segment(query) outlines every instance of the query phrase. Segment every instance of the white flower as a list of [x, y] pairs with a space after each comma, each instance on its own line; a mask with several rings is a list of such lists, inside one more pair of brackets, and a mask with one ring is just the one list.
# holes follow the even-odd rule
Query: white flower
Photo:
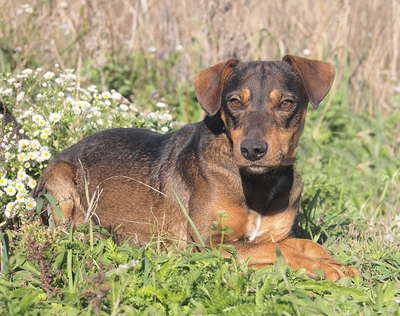
[[10, 196], [14, 196], [16, 193], [16, 189], [11, 185], [9, 186], [5, 189], [6, 194]]
[[123, 104], [122, 104], [118, 107], [123, 111], [127, 111], [129, 108], [127, 105]]
[[18, 142], [18, 148], [19, 150], [23, 150], [27, 148], [29, 146], [30, 142], [29, 140], [25, 139], [20, 139]]
[[59, 92], [57, 95], [59, 96], [57, 97], [61, 97], [59, 98], [64, 97], [64, 93], [63, 92]]
[[106, 99], [110, 97], [111, 96], [110, 92], [106, 91], [105, 90], [102, 94], [102, 97]]
[[37, 72], [41, 72], [42, 70], [42, 68], [37, 68], [36, 70]]
[[168, 113], [164, 113], [163, 115], [162, 113], [162, 120], [169, 121], [173, 120], [172, 119], [172, 115]]
[[26, 92], [22, 91], [17, 95], [16, 101], [17, 99], [17, 102], [19, 102], [24, 98], [25, 94], [25, 93]]
[[32, 69], [28, 68], [24, 70], [23, 69], [22, 73], [28, 75], [32, 73]]
[[46, 79], [52, 79], [50, 78], [54, 77], [55, 74], [52, 72], [46, 72], [43, 77]]
[[25, 168], [29, 168], [30, 167], [30, 163], [29, 162], [25, 162], [24, 167]]
[[101, 119], [99, 119], [95, 122], [99, 125], [103, 125], [104, 123], [105, 122]]
[[42, 150], [40, 154], [42, 159], [45, 160], [46, 160], [50, 159], [51, 155], [51, 154], [47, 149], [43, 149], [45, 150]]
[[148, 49], [149, 52], [156, 52], [157, 49], [153, 46], [150, 46]]
[[179, 45], [176, 46], [176, 50], [179, 51], [181, 51], [183, 48], [183, 46], [179, 44]]
[[151, 111], [148, 115], [148, 118], [151, 120], [156, 120], [158, 117], [156, 113], [152, 112]]
[[49, 116], [49, 120], [52, 122], [56, 122], [60, 121], [61, 117], [62, 116], [58, 113], [51, 113]]
[[11, 78], [6, 81], [10, 84], [16, 81], [16, 79], [15, 78]]
[[30, 146], [32, 149], [36, 149], [40, 148], [40, 144], [38, 140], [37, 139], [33, 139], [30, 144]]
[[25, 198], [25, 195], [23, 193], [19, 192], [20, 193], [17, 193], [16, 197], [16, 201], [19, 202], [24, 202]]
[[81, 106], [82, 108], [86, 108], [85, 109], [90, 107], [90, 103], [86, 101], [76, 101], [76, 105]]
[[45, 120], [43, 119], [39, 121], [38, 124], [40, 126], [45, 126], [48, 122]]
[[39, 123], [39, 121], [43, 120], [43, 117], [41, 115], [37, 114], [35, 114], [34, 116], [33, 114], [32, 120], [38, 123]]
[[28, 210], [32, 210], [36, 207], [36, 203], [34, 199], [32, 197], [28, 197], [25, 202], [25, 204]]
[[20, 169], [17, 174], [17, 179], [21, 181], [25, 180], [27, 176], [25, 171], [22, 169]]
[[160, 108], [164, 108], [167, 107], [167, 104], [166, 104], [162, 102], [159, 102], [155, 105]]
[[19, 153], [17, 157], [20, 162], [21, 162], [25, 161], [26, 157], [26, 153], [22, 152], [23, 153]]
[[75, 113], [73, 114], [79, 115], [81, 113], [81, 109], [77, 106], [73, 106], [72, 109], [72, 111]]
[[4, 177], [3, 177], [1, 178], [0, 179], [0, 186], [6, 186], [8, 183], [8, 179]]
[[33, 189], [36, 185], [37, 183], [35, 180], [30, 178], [28, 184], [29, 188]]
[[17, 181], [15, 184], [15, 188], [20, 192], [25, 189], [25, 185], [20, 181]]
[[16, 202], [9, 202], [6, 207], [6, 209], [4, 213], [5, 217], [9, 218], [11, 217], [11, 213], [14, 208], [14, 203]]
[[114, 100], [119, 101], [122, 97], [123, 96], [119, 93], [115, 91], [111, 94], [113, 95], [111, 96]]
[[395, 219], [397, 225], [400, 226], [400, 214], [396, 216]]
[[167, 127], [162, 127], [161, 130], [161, 132], [165, 133], [169, 131], [169, 128]]
[[33, 8], [31, 7], [27, 7], [27, 9], [26, 7], [24, 11], [29, 14], [32, 14], [33, 12]]
[[40, 135], [40, 138], [45, 140], [46, 139], [48, 138], [49, 134], [48, 134], [44, 132], [43, 131]]
[[307, 56], [311, 54], [311, 51], [308, 49], [304, 49], [303, 52], [304, 55]]

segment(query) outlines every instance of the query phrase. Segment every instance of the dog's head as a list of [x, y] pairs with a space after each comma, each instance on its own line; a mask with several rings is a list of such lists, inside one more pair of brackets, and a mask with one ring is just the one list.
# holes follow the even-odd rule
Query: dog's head
[[272, 168], [294, 164], [296, 154], [295, 150], [304, 125], [308, 101], [316, 108], [330, 90], [335, 74], [334, 67], [329, 63], [288, 55], [280, 61], [262, 62], [243, 62], [233, 59], [202, 71], [196, 74], [194, 82], [197, 97], [201, 106], [211, 118], [219, 113], [225, 127], [226, 133], [232, 143], [235, 160], [237, 165], [249, 173], [261, 174]]

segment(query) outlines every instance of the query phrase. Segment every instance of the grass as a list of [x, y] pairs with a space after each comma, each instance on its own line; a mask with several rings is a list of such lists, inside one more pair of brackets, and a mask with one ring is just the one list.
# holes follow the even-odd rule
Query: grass
[[[0, 146], [0, 223], [1, 231], [0, 314], [15, 315], [200, 315], [230, 314], [235, 315], [400, 315], [400, 127], [398, 63], [399, 57], [399, 4], [394, 0], [387, 3], [374, 0], [367, 6], [361, 1], [311, 1], [260, 2], [246, 1], [190, 2], [174, 0], [165, 3], [150, 0], [132, 1], [76, 2], [34, 0], [29, 3], [0, 0], [0, 99], [17, 117], [30, 141], [15, 141], [15, 131], [2, 123]], [[297, 166], [305, 184], [296, 236], [320, 242], [336, 260], [361, 270], [363, 278], [343, 279], [336, 283], [312, 280], [288, 267], [277, 248], [278, 264], [260, 270], [247, 268], [247, 262], [238, 262], [233, 248], [231, 258], [221, 258], [219, 245], [203, 253], [192, 252], [192, 243], [183, 249], [163, 249], [163, 239], [154, 237], [146, 248], [135, 248], [126, 243], [118, 247], [102, 228], [84, 223], [73, 234], [67, 225], [42, 227], [35, 216], [36, 201], [29, 200], [29, 193], [49, 159], [62, 149], [99, 130], [118, 126], [150, 128], [160, 132], [166, 132], [187, 122], [197, 121], [202, 115], [190, 81], [196, 71], [235, 56], [243, 60], [260, 59], [280, 59], [286, 52], [332, 62], [337, 70], [335, 85], [318, 110], [310, 109], [299, 145]]]

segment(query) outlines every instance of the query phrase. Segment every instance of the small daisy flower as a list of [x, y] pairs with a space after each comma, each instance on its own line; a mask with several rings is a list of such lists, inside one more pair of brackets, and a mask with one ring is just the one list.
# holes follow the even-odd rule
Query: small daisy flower
[[24, 162], [26, 158], [26, 153], [22, 152], [23, 153], [19, 153], [17, 157], [17, 158], [20, 162]]
[[20, 169], [17, 174], [17, 179], [21, 181], [25, 180], [27, 176], [25, 171], [26, 170]]
[[397, 215], [395, 218], [396, 223], [399, 227], [400, 225], [400, 215]]
[[156, 120], [158, 118], [156, 113], [152, 112], [151, 111], [148, 115], [148, 118], [151, 120]]
[[81, 109], [77, 106], [73, 106], [72, 109], [72, 111], [75, 113], [73, 114], [79, 115], [81, 113]]
[[101, 119], [99, 119], [95, 122], [99, 125], [103, 125], [104, 123], [105, 122]]
[[11, 185], [9, 186], [5, 189], [5, 191], [8, 196], [14, 196], [16, 193], [16, 189]]
[[162, 102], [159, 102], [155, 105], [160, 108], [164, 108], [167, 107], [167, 104], [166, 104]]
[[30, 167], [30, 163], [29, 162], [25, 162], [24, 167], [25, 169], [26, 167], [26, 169]]
[[35, 188], [37, 183], [36, 180], [32, 179], [29, 179], [28, 185], [30, 189], [31, 187], [31, 189]]
[[16, 100], [18, 101], [16, 102], [21, 102], [19, 101], [23, 100], [24, 96], [25, 96], [25, 92], [23, 91], [21, 91], [17, 96]]
[[25, 201], [25, 194], [24, 194], [20, 192], [16, 194], [16, 201], [21, 203]]
[[172, 119], [172, 115], [168, 113], [164, 113], [162, 116], [162, 120], [169, 121], [173, 120]]
[[27, 149], [30, 143], [30, 141], [26, 139], [20, 139], [18, 142], [18, 149], [21, 150]]
[[8, 179], [4, 177], [3, 177], [1, 178], [0, 179], [0, 186], [6, 186], [8, 183]]
[[52, 72], [46, 72], [43, 77], [46, 79], [50, 79], [54, 77], [55, 74]]
[[43, 117], [42, 116], [38, 114], [34, 114], [32, 118], [33, 121], [37, 123], [39, 123], [39, 121], [43, 120]]
[[44, 120], [40, 120], [38, 123], [39, 126], [45, 126], [47, 122], [47, 121], [43, 119]]
[[40, 138], [45, 140], [46, 139], [47, 139], [49, 135], [47, 133], [43, 132], [40, 134]]
[[112, 99], [113, 99], [117, 101], [119, 101], [122, 97], [123, 96], [119, 93], [115, 91], [112, 93], [112, 97], [111, 95]]
[[51, 113], [49, 116], [49, 121], [52, 122], [56, 122], [60, 121], [61, 117], [62, 116], [58, 113]]
[[74, 105], [75, 104], [75, 100], [73, 98], [69, 97], [66, 98], [66, 103], [69, 104]]
[[111, 93], [107, 91], [105, 91], [102, 93], [102, 97], [106, 99], [110, 97], [111, 97]]
[[30, 146], [32, 149], [36, 149], [40, 148], [40, 144], [38, 140], [37, 139], [33, 139], [30, 144]]
[[22, 74], [24, 74], [28, 75], [32, 74], [32, 69], [28, 68], [26, 70], [25, 68], [22, 72]]
[[15, 188], [18, 189], [16, 190], [20, 192], [24, 190], [25, 189], [25, 185], [20, 181], [17, 181], [15, 185]]
[[167, 127], [162, 127], [161, 130], [161, 132], [165, 133], [169, 131], [169, 128]]
[[123, 104], [122, 104], [118, 107], [123, 111], [127, 111], [129, 108], [127, 105]]
[[64, 93], [62, 92], [60, 92], [56, 95], [59, 95], [57, 96], [61, 98], [64, 97]]
[[6, 207], [6, 209], [4, 213], [5, 217], [10, 218], [11, 218], [12, 212], [13, 211], [15, 202], [9, 202]]
[[28, 199], [27, 197], [25, 203], [27, 210], [32, 210], [36, 207], [36, 203], [34, 199], [32, 197], [28, 197]]
[[51, 155], [50, 151], [49, 151], [46, 149], [44, 149], [40, 154], [43, 160], [47, 160], [50, 159]]
[[37, 68], [36, 70], [37, 72], [41, 72], [42, 70], [42, 68]]

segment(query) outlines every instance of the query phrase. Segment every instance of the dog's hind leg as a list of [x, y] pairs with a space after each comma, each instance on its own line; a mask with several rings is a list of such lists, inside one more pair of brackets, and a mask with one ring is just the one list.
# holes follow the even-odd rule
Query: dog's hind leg
[[[68, 163], [63, 161], [58, 161], [53, 163], [52, 163], [45, 169], [32, 193], [33, 198], [38, 199], [43, 194], [51, 194], [56, 198], [61, 208], [67, 222], [74, 221], [75, 228], [79, 224], [85, 221], [85, 209], [81, 202], [80, 195], [77, 186], [77, 171], [75, 167]], [[44, 223], [48, 225], [48, 217], [47, 212], [42, 211], [41, 218]], [[53, 210], [53, 217], [57, 224], [57, 220]]]

